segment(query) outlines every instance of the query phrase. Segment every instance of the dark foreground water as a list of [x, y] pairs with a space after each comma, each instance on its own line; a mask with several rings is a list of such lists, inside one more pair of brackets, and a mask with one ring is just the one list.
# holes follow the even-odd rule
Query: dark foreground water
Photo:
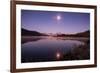
[[34, 62], [38, 62], [53, 61], [57, 61], [72, 60], [83, 60], [88, 59], [90, 58], [89, 43], [89, 39], [83, 38], [67, 38], [59, 37], [61, 38], [53, 37], [44, 37], [46, 38], [40, 37], [22, 37], [21, 53], [21, 62], [23, 63]]

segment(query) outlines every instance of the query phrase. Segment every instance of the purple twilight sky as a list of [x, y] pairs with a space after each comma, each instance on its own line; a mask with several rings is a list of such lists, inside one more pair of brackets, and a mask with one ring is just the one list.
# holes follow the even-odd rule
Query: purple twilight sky
[[60, 33], [58, 32], [62, 33], [71, 34], [81, 32], [83, 32], [90, 29], [90, 14], [88, 13], [70, 12], [64, 12], [48, 11], [44, 11], [28, 10], [21, 10], [21, 27], [28, 30], [41, 32], [42, 33]]

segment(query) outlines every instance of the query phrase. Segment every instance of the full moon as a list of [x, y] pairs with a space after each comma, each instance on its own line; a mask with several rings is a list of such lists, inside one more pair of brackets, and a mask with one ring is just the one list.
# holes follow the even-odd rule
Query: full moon
[[58, 21], [61, 20], [61, 16], [60, 15], [56, 15], [58, 16], [56, 17]]

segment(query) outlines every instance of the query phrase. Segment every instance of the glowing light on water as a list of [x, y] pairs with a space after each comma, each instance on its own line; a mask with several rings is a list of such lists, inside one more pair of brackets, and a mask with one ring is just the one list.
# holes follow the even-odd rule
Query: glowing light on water
[[56, 54], [56, 58], [59, 59], [61, 58], [61, 55], [58, 51]]

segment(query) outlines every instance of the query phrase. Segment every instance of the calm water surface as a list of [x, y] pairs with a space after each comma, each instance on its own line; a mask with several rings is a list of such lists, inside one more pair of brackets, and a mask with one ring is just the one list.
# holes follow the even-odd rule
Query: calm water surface
[[28, 62], [40, 62], [51, 61], [55, 61], [62, 60], [63, 56], [68, 53], [73, 51], [75, 48], [76, 47], [80, 45], [84, 45], [85, 44], [84, 42], [77, 39], [76, 40], [74, 39], [75, 40], [71, 39], [66, 39], [62, 38], [64, 39], [60, 38], [49, 38], [51, 37], [47, 38], [36, 38], [33, 37], [29, 38], [25, 38], [21, 40], [25, 42], [22, 42], [21, 49], [22, 47], [21, 51], [21, 55], [22, 53], [21, 58], [21, 62], [25, 63]]

